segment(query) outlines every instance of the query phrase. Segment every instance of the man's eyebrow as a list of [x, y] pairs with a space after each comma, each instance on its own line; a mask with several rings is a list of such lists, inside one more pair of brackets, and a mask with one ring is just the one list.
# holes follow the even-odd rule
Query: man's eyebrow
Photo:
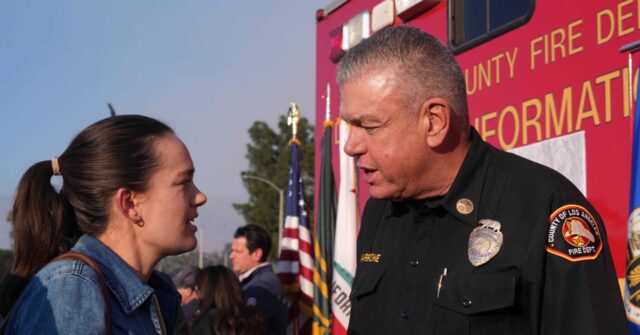
[[360, 124], [368, 122], [375, 122], [379, 121], [374, 117], [369, 115], [359, 115], [361, 116], [353, 117], [355, 118], [348, 120], [344, 120], [348, 122], [346, 123], [353, 124]]

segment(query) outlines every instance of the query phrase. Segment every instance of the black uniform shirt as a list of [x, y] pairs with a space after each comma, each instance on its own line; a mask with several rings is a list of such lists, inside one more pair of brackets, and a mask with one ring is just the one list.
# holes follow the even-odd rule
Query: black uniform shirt
[[[394, 202], [386, 200], [370, 199], [366, 206], [358, 239], [358, 263], [351, 296], [352, 304], [349, 334], [626, 334], [627, 326], [621, 296], [602, 221], [597, 213], [572, 183], [557, 172], [514, 155], [496, 149], [482, 141], [476, 131], [472, 129], [472, 143], [468, 154], [448, 194], [440, 198], [417, 201]], [[487, 233], [490, 238], [503, 237], [502, 245], [493, 257], [487, 256], [485, 246], [480, 244], [473, 248], [474, 255], [487, 262], [477, 266], [472, 265], [468, 251], [471, 234], [485, 218], [500, 223], [500, 228]]]

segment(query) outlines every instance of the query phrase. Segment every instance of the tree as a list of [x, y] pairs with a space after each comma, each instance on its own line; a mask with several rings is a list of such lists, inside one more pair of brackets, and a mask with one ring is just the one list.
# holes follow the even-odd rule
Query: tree
[[[261, 177], [271, 181], [280, 188], [285, 190], [285, 198], [290, 164], [290, 149], [291, 129], [287, 124], [286, 116], [281, 116], [278, 125], [278, 134], [264, 122], [256, 121], [249, 129], [251, 143], [247, 144], [247, 152], [246, 157], [249, 161], [249, 169], [241, 172], [241, 175], [249, 175]], [[279, 195], [274, 189], [265, 183], [250, 179], [244, 179], [243, 183], [249, 194], [249, 203], [233, 204], [234, 208], [242, 215], [247, 223], [253, 223], [263, 227], [270, 233], [274, 242], [271, 254], [272, 259], [276, 257], [279, 246], [278, 235]], [[314, 128], [304, 116], [299, 122], [297, 137], [300, 141], [301, 173], [305, 190], [305, 199], [307, 203], [309, 218], [313, 219], [314, 157]]]

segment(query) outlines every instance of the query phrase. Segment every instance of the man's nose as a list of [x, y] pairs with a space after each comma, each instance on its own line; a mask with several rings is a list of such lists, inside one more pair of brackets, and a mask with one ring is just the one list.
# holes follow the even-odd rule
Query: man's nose
[[366, 147], [362, 138], [361, 134], [360, 134], [362, 130], [355, 127], [350, 127], [349, 135], [348, 136], [344, 148], [345, 153], [350, 156], [355, 157], [362, 155], [366, 151]]

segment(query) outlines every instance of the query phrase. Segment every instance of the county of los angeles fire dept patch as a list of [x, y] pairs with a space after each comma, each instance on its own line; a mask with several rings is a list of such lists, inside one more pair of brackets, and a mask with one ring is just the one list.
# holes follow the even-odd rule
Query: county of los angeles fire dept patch
[[625, 273], [625, 297], [624, 302], [627, 313], [628, 319], [635, 324], [640, 324], [640, 235], [640, 207], [636, 207], [629, 216], [628, 223], [627, 250], [627, 265]]
[[584, 207], [573, 204], [559, 207], [550, 217], [550, 223], [546, 248], [548, 252], [574, 262], [579, 261], [596, 259], [602, 250], [602, 242], [601, 237], [596, 220]]

